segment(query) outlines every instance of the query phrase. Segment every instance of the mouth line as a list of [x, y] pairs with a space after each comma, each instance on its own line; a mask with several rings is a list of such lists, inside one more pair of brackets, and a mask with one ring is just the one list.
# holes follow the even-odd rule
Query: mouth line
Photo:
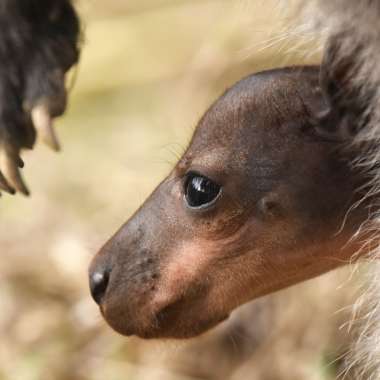
[[[127, 337], [136, 336], [146, 339], [185, 339], [194, 337], [206, 332], [228, 318], [230, 314], [229, 312], [221, 312], [207, 313], [208, 303], [206, 300], [205, 288], [203, 287], [182, 295], [168, 304], [164, 305], [154, 304], [156, 311], [150, 310], [153, 305], [144, 304], [144, 307], [133, 310], [123, 312], [119, 309], [119, 317], [115, 318], [115, 310], [107, 308], [107, 303], [100, 304], [99, 308], [102, 315], [107, 322], [116, 332]], [[125, 316], [120, 319], [122, 313]], [[128, 314], [129, 318], [125, 318]]]

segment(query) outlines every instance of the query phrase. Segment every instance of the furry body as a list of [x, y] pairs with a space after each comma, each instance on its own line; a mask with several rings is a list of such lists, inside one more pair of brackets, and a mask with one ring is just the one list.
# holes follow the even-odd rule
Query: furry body
[[[380, 0], [340, 0], [330, 1], [320, 0], [304, 8], [305, 15], [315, 15], [314, 24], [316, 31], [325, 34], [327, 38], [321, 70], [328, 86], [333, 89], [334, 94], [331, 100], [332, 108], [338, 111], [340, 121], [349, 118], [353, 129], [348, 141], [360, 148], [354, 163], [369, 174], [367, 193], [376, 200], [380, 185], [380, 68], [378, 64], [380, 57]], [[371, 236], [367, 242], [371, 247], [373, 261], [370, 265], [367, 288], [355, 308], [359, 307], [362, 316], [355, 322], [358, 328], [356, 341], [352, 348], [351, 354], [347, 357], [347, 370], [354, 379], [380, 379], [380, 315], [379, 311], [380, 291], [380, 266], [377, 261], [379, 254], [377, 244], [371, 241], [377, 241], [380, 231], [380, 222], [377, 202], [373, 201], [370, 221], [363, 227], [371, 231]]]

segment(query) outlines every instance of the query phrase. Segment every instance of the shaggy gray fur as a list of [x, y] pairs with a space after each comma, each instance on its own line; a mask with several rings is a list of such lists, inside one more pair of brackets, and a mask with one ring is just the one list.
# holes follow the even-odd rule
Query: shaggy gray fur
[[[321, 70], [327, 78], [338, 78], [339, 86], [339, 93], [335, 100], [342, 109], [348, 110], [355, 109], [357, 130], [351, 141], [354, 144], [360, 144], [362, 154], [355, 163], [370, 173], [372, 179], [369, 185], [368, 194], [375, 197], [380, 189], [380, 4], [378, 0], [319, 0], [303, 5], [303, 19], [326, 38], [324, 50], [324, 57]], [[369, 244], [373, 247], [367, 288], [356, 306], [361, 309], [355, 325], [360, 326], [356, 340], [351, 352], [347, 358], [347, 377], [357, 380], [362, 379], [380, 379], [380, 264], [377, 259], [380, 254], [377, 241], [380, 234], [380, 216], [377, 204], [373, 204], [373, 215], [367, 227], [373, 232], [373, 238]]]

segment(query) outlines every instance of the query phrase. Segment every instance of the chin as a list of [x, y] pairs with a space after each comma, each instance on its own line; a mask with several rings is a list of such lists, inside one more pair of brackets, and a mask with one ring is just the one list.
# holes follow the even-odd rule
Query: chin
[[193, 320], [188, 316], [184, 315], [182, 319], [177, 315], [163, 318], [159, 316], [155, 317], [149, 324], [143, 323], [139, 324], [138, 319], [134, 325], [130, 324], [127, 318], [120, 323], [104, 315], [107, 322], [113, 330], [126, 337], [135, 336], [145, 339], [189, 339], [200, 335], [215, 327], [230, 316], [226, 315], [198, 320]]

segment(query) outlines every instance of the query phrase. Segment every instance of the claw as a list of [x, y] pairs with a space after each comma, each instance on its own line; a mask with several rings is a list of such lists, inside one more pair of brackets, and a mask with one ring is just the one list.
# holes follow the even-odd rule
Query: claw
[[5, 191], [11, 194], [15, 194], [15, 190], [10, 186], [1, 172], [0, 173], [0, 189]]
[[4, 150], [1, 152], [0, 159], [0, 167], [3, 174], [4, 179], [6, 179], [5, 183], [8, 183], [11, 190], [15, 189], [16, 190], [27, 196], [29, 195], [29, 191], [24, 182], [22, 178], [19, 170], [18, 165], [19, 158], [17, 154], [13, 154], [8, 152]]
[[20, 168], [24, 168], [24, 162], [21, 158], [21, 157], [18, 156], [17, 159], [17, 166]]
[[31, 116], [33, 123], [41, 138], [52, 150], [56, 151], [60, 151], [60, 145], [54, 129], [52, 122], [53, 120], [46, 105], [44, 104], [39, 104], [33, 108], [31, 112]]

